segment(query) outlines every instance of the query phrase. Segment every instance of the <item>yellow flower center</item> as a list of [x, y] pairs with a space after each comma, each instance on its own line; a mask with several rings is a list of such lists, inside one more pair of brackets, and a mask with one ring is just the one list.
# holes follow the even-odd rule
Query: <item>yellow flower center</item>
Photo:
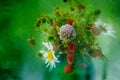
[[49, 61], [52, 61], [53, 60], [53, 56], [51, 51], [50, 50], [47, 52], [48, 56], [47, 57]]

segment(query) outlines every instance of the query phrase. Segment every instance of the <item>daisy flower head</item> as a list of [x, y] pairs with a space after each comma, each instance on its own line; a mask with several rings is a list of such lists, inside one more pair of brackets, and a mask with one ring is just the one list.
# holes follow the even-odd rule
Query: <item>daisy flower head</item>
[[53, 47], [51, 43], [49, 42], [43, 42], [43, 45], [48, 49], [46, 51], [42, 50], [39, 52], [42, 53], [43, 56], [45, 61], [45, 64], [47, 64], [46, 69], [49, 65], [50, 67], [49, 71], [50, 69], [50, 71], [54, 68], [56, 67], [55, 63], [59, 63], [60, 62], [57, 58], [54, 53], [55, 53], [53, 49]]
[[115, 30], [113, 30], [112, 26], [108, 25], [109, 24], [104, 23], [99, 19], [95, 22], [95, 26], [98, 27], [101, 31], [103, 35], [111, 36], [112, 37], [116, 38], [115, 34]]

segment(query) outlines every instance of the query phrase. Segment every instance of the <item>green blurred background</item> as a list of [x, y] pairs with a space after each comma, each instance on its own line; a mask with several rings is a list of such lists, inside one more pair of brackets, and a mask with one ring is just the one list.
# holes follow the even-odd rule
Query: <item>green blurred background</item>
[[[49, 72], [45, 69], [44, 70], [45, 65], [41, 65], [45, 63], [44, 62], [37, 58], [36, 55], [37, 51], [39, 51], [41, 43], [42, 43], [42, 33], [41, 31], [37, 32], [35, 32], [35, 24], [37, 20], [38, 17], [43, 14], [51, 14], [54, 6], [59, 6], [63, 7], [63, 8], [68, 6], [68, 4], [63, 2], [62, 0], [0, 0], [0, 80], [60, 80], [55, 78], [52, 79], [52, 77], [56, 77], [55, 75], [51, 76]], [[99, 42], [100, 41], [103, 52], [107, 58], [107, 61], [103, 61], [98, 59], [93, 59], [93, 61], [95, 68], [95, 73], [96, 75], [95, 80], [120, 80], [120, 58], [119, 60], [120, 54], [120, 35], [119, 37], [120, 31], [120, 4], [119, 6], [120, 0], [77, 0], [79, 1], [87, 7], [90, 7], [94, 9], [100, 9], [102, 12], [100, 16], [101, 20], [113, 26], [114, 27], [112, 28], [116, 30], [116, 33], [117, 39], [112, 38], [103, 36], [100, 36]], [[35, 46], [31, 47], [27, 42], [27, 40], [31, 35], [32, 33], [37, 42]]]

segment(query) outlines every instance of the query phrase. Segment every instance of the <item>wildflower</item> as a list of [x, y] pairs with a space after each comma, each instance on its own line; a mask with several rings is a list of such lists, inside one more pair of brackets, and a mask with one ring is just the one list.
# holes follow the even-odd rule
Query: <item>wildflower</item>
[[107, 25], [109, 24], [103, 23], [102, 22], [99, 18], [95, 23], [96, 27], [99, 27], [102, 32], [103, 35], [106, 35], [116, 38], [115, 33], [115, 32], [112, 28], [112, 26]]
[[56, 56], [55, 56], [52, 44], [49, 42], [43, 42], [43, 45], [49, 50], [45, 51], [40, 51], [40, 53], [42, 53], [45, 60], [45, 64], [47, 64], [46, 69], [49, 65], [50, 67], [50, 71], [54, 68], [56, 67], [55, 63], [59, 63], [60, 61], [59, 62]]
[[72, 28], [74, 27], [68, 24], [66, 24], [64, 25], [60, 28], [58, 33], [61, 40], [64, 40], [68, 42], [72, 41], [76, 36], [76, 33], [74, 28]]

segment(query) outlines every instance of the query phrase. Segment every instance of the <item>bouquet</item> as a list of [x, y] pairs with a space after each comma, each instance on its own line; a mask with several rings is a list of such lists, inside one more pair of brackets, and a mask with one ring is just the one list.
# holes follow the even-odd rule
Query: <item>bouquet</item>
[[[97, 39], [100, 35], [107, 35], [116, 38], [115, 33], [115, 32], [112, 28], [112, 27], [107, 24], [102, 22], [99, 18], [99, 14], [102, 12], [98, 9], [99, 10], [93, 10], [91, 11], [83, 5], [83, 4], [68, 0], [64, 0], [62, 1], [70, 3], [70, 5], [67, 9], [63, 9], [59, 7], [55, 7], [54, 11], [52, 15], [43, 15], [39, 17], [37, 22], [36, 24], [36, 28], [37, 30], [41, 30], [43, 31], [44, 39], [42, 43], [42, 44], [44, 48], [39, 51], [39, 57], [43, 59], [45, 61], [46, 67], [50, 67], [49, 69], [50, 71], [55, 68], [56, 68], [56, 64], [62, 64], [61, 60], [59, 60], [59, 56], [61, 55], [65, 55], [67, 64], [65, 65], [64, 70], [65, 73], [69, 73], [73, 71], [78, 63], [76, 62], [80, 62], [79, 59], [75, 59], [80, 55], [84, 56], [99, 57], [102, 59], [105, 59], [105, 57], [102, 52], [101, 47], [100, 49], [99, 43]], [[33, 45], [35, 43], [33, 39], [33, 38], [29, 40], [29, 43]], [[85, 67], [85, 64], [83, 64], [81, 63], [84, 67]], [[73, 4], [75, 5], [71, 5], [71, 3]], [[48, 27], [43, 27], [46, 26]]]

